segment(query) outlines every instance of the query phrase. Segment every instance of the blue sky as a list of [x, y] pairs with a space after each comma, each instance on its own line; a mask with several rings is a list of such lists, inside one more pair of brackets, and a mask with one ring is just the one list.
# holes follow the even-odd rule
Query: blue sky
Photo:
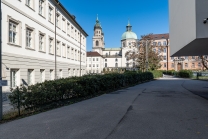
[[152, 33], [156, 34], [165, 33], [169, 33], [168, 0], [59, 0], [69, 12], [71, 14], [75, 15], [77, 21], [88, 34], [87, 43], [87, 51], [92, 50], [92, 45], [93, 29], [96, 19], [97, 13], [105, 35], [105, 48], [111, 48], [120, 47], [120, 40], [122, 35], [125, 31], [129, 19], [132, 26], [132, 31], [137, 34], [138, 38], [142, 35]]

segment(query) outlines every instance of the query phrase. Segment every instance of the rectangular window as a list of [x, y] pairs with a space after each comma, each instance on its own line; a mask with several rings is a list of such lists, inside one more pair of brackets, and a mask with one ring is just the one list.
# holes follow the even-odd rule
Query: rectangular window
[[54, 72], [51, 68], [50, 73], [50, 80], [54, 80]]
[[156, 46], [157, 44], [157, 42], [153, 42], [153, 46]]
[[62, 44], [62, 56], [65, 57], [66, 57], [66, 49], [65, 44]]
[[18, 79], [18, 75], [17, 77], [18, 70], [14, 69], [11, 69], [11, 77], [10, 75], [11, 79], [11, 87], [16, 87], [17, 85]]
[[171, 67], [174, 68], [174, 63], [173, 64], [172, 62]]
[[68, 45], [67, 50], [67, 58], [70, 58], [70, 47]]
[[73, 51], [75, 50], [71, 49], [71, 58], [74, 59], [74, 55]]
[[26, 5], [30, 7], [31, 7], [32, 4], [31, 3], [32, 0], [26, 0]]
[[195, 68], [195, 63], [192, 63], [192, 68]]
[[161, 46], [161, 42], [158, 42], [158, 46]]
[[115, 67], [118, 67], [118, 63], [115, 63]]
[[98, 61], [98, 58], [96, 58], [96, 61]]
[[99, 67], [99, 64], [97, 64], [97, 67]]
[[48, 20], [53, 23], [53, 8], [49, 6], [49, 7], [48, 11], [49, 9], [48, 14]]
[[107, 67], [107, 63], [105, 63], [105, 67]]
[[28, 69], [28, 85], [32, 85], [33, 83], [33, 70], [32, 69]]
[[70, 25], [71, 24], [67, 23], [67, 34], [70, 35]]
[[44, 35], [43, 34], [39, 34], [39, 51], [44, 51]]
[[72, 70], [68, 69], [68, 77], [71, 77], [71, 71]]
[[62, 69], [60, 69], [59, 72], [59, 78], [63, 78], [62, 71]]
[[198, 63], [198, 67], [201, 67], [201, 63]]
[[166, 48], [165, 49], [164, 47], [163, 52], [166, 53]]
[[166, 68], [166, 63], [164, 63], [164, 68]]
[[65, 19], [62, 19], [62, 29], [65, 33], [66, 31], [66, 24]]
[[17, 44], [17, 24], [15, 23], [10, 21], [9, 24], [9, 42], [15, 44]]
[[93, 61], [95, 61], [95, 58], [93, 58]]
[[40, 82], [44, 82], [45, 80], [45, 70], [44, 69], [40, 69]]
[[33, 47], [32, 44], [32, 33], [33, 31], [31, 29], [27, 28], [26, 31], [26, 47], [32, 48]]
[[107, 59], [105, 59], [105, 62], [107, 62]]
[[93, 67], [95, 67], [95, 64], [93, 64]]
[[166, 46], [167, 45], [166, 41], [163, 41], [163, 46]]
[[61, 55], [60, 42], [61, 41], [57, 41], [57, 55], [61, 56], [59, 55]]
[[91, 64], [89, 64], [89, 67], [91, 67]]
[[58, 13], [56, 16], [56, 26], [59, 27], [59, 19], [60, 15]]
[[77, 60], [77, 50], [75, 50], [75, 60]]
[[188, 68], [188, 63], [185, 63], [185, 67]]
[[43, 10], [44, 6], [43, 8], [44, 4], [44, 0], [39, 0], [39, 14], [43, 16]]
[[163, 56], [163, 60], [166, 60], [166, 56]]
[[49, 38], [49, 53], [52, 54], [53, 54], [53, 39], [51, 38]]
[[195, 56], [192, 56], [192, 59], [195, 59]]

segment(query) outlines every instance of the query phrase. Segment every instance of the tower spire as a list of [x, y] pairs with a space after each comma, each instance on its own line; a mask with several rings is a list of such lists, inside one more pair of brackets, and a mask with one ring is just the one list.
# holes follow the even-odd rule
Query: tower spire
[[128, 17], [128, 26], [130, 26], [130, 19]]
[[95, 20], [98, 20], [98, 13], [97, 15], [97, 19]]

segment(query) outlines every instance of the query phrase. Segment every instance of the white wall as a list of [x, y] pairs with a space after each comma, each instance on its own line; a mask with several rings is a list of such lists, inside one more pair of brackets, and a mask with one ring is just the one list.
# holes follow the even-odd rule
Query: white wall
[[[55, 54], [49, 54], [49, 37], [53, 38], [53, 46], [55, 49], [55, 32], [54, 19], [52, 23], [48, 21], [48, 7], [49, 5], [54, 8], [52, 1], [45, 0], [44, 7], [44, 16], [40, 16], [38, 12], [39, 11], [38, 7], [39, 1], [34, 0], [34, 8], [30, 8], [26, 5], [25, 1], [12, 0], [2, 0], [2, 51], [3, 55], [2, 57], [4, 65], [1, 67], [5, 68], [5, 65], [10, 68], [8, 71], [4, 69], [6, 77], [10, 86], [10, 72], [11, 69], [20, 69], [20, 75], [19, 80], [23, 79], [27, 81], [27, 69], [34, 69], [35, 73], [37, 72], [37, 74], [34, 74], [34, 83], [39, 82], [39, 75], [40, 69], [45, 69], [46, 80], [49, 80], [49, 70], [54, 68]], [[80, 52], [80, 41], [74, 38], [71, 32], [67, 33], [67, 21], [79, 32], [78, 25], [73, 21], [66, 16], [66, 13], [61, 13], [62, 9], [58, 9], [61, 17], [59, 21], [62, 22], [62, 17], [66, 19], [65, 22], [66, 30], [63, 30], [63, 26], [60, 26], [60, 28], [57, 28], [57, 40], [60, 41], [61, 55], [57, 57], [57, 73], [59, 76], [59, 70], [62, 70], [62, 77], [69, 77], [68, 69], [79, 70], [80, 62], [77, 56], [77, 60], [73, 59], [71, 55], [71, 51], [67, 56], [67, 46], [76, 50]], [[19, 38], [19, 43], [16, 45], [9, 43], [9, 22], [10, 20], [18, 22], [18, 28], [17, 35]], [[81, 63], [82, 73], [84, 73], [86, 68], [86, 35], [82, 33], [81, 47], [82, 57]], [[28, 49], [26, 46], [26, 29], [28, 26], [33, 28], [33, 35], [32, 40], [34, 40], [34, 49]], [[44, 44], [45, 48], [44, 52], [39, 52], [39, 32], [44, 33]], [[9, 91], [9, 86], [2, 88], [6, 91]], [[61, 47], [63, 42], [65, 45], [65, 50]], [[55, 17], [55, 9], [53, 9], [53, 14]], [[79, 71], [78, 71], [76, 75], [79, 76]]]

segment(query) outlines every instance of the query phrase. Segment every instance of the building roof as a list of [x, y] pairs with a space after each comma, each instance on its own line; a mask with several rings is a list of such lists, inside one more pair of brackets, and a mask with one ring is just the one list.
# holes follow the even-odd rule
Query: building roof
[[93, 52], [89, 51], [91, 52], [87, 52], [87, 57], [102, 57], [102, 55], [101, 55], [97, 52]]
[[153, 40], [167, 39], [169, 39], [169, 33], [165, 33], [167, 34], [152, 34], [151, 36]]
[[103, 52], [104, 51], [120, 51], [122, 49], [120, 48], [104, 48]]
[[59, 0], [55, 0], [57, 6], [58, 4], [63, 10], [64, 11], [65, 11], [68, 16], [71, 17], [72, 21], [79, 27], [81, 32], [86, 36], [88, 36], [88, 35], [85, 31], [79, 24], [75, 19], [75, 16], [71, 15], [68, 11], [67, 9], [66, 11], [66, 9], [61, 3]]

